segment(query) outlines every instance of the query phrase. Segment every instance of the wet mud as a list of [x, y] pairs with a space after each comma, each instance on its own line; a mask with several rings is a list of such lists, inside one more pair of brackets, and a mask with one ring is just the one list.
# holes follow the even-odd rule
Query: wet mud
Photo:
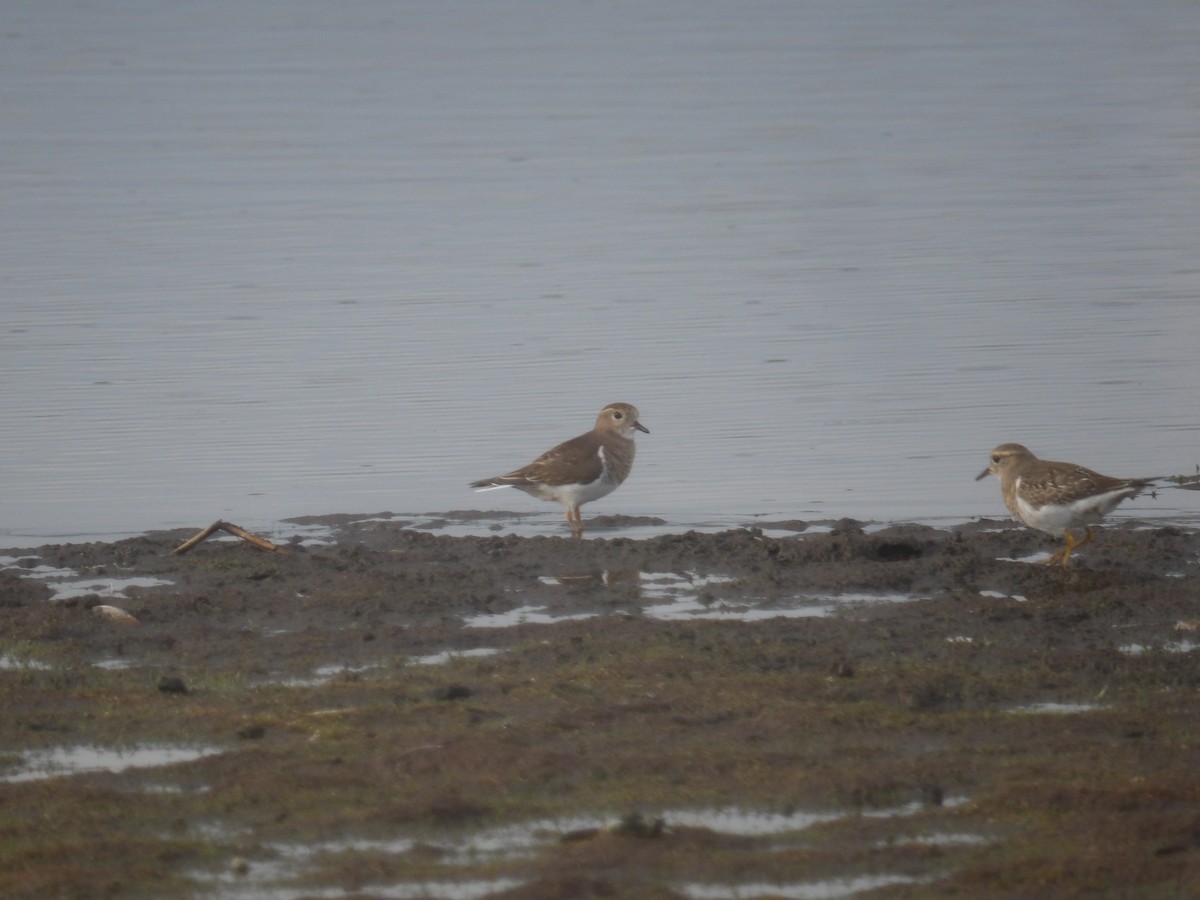
[[[452, 537], [388, 514], [314, 519], [326, 535], [274, 555], [234, 540], [209, 540], [181, 557], [170, 552], [193, 532], [157, 533], [127, 540], [0, 551], [0, 896], [441, 897], [1193, 897], [1200, 882], [1200, 535], [1181, 528], [1138, 522], [1103, 529], [1065, 571], [1035, 561], [1053, 547], [1047, 537], [996, 519], [946, 528], [776, 521], [717, 533], [667, 533], [641, 540], [607, 536], [637, 521], [590, 519], [588, 537]], [[101, 754], [144, 754], [117, 767]]]

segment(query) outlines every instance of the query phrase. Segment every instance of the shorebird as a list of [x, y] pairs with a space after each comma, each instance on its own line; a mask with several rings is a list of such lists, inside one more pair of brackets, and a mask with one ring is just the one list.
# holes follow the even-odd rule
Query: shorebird
[[575, 537], [582, 537], [583, 527], [579, 509], [581, 505], [609, 494], [622, 484], [630, 473], [636, 450], [634, 432], [650, 433], [640, 422], [638, 408], [626, 403], [612, 403], [601, 409], [592, 430], [555, 446], [527, 465], [507, 474], [472, 482], [470, 486], [478, 490], [512, 487], [544, 500], [560, 502], [564, 505], [566, 521]]
[[[976, 477], [977, 482], [991, 473], [999, 479], [1004, 503], [1013, 517], [1027, 526], [1063, 538], [1066, 543], [1047, 560], [1047, 564], [1059, 563], [1066, 568], [1073, 550], [1092, 541], [1094, 537], [1090, 524], [1098, 522], [1121, 502], [1139, 493], [1157, 479], [1123, 479], [1103, 475], [1077, 464], [1039, 459], [1022, 444], [1006, 443], [995, 448], [991, 454], [988, 467]], [[1071, 528], [1086, 527], [1086, 536], [1081, 540], [1074, 538]]]

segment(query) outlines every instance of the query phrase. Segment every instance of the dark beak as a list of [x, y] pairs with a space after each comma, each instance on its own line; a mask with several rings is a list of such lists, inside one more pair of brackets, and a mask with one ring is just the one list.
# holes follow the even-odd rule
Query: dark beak
[[990, 469], [985, 469], [975, 478], [975, 482], [981, 480], [990, 474]]
[[633, 425], [635, 429], [647, 434], [650, 433], [648, 429], [639, 422], [635, 421]]

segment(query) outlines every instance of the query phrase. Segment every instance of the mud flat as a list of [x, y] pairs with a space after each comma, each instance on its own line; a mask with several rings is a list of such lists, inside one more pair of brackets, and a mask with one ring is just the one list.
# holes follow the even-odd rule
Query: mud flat
[[1200, 881], [1200, 537], [1191, 529], [1148, 522], [1109, 527], [1064, 571], [1037, 564], [1046, 538], [997, 519], [955, 526], [766, 523], [714, 533], [670, 533], [640, 540], [605, 535], [636, 522], [594, 521], [588, 537], [453, 536], [384, 514], [307, 520], [315, 536], [274, 555], [236, 541], [208, 541], [181, 557], [170, 553], [191, 532], [157, 533], [122, 541], [0, 550], [0, 896], [688, 898], [1196, 896]]

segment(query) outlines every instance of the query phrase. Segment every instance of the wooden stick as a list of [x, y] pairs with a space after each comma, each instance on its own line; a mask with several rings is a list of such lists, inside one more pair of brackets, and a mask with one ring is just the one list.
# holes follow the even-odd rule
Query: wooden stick
[[218, 520], [182, 544], [173, 551], [173, 555], [182, 555], [204, 540], [218, 530], [223, 523]]
[[255, 535], [236, 525], [222, 520], [218, 520], [192, 537], [187, 540], [173, 551], [173, 555], [181, 555], [187, 552], [219, 530], [229, 533], [261, 549], [277, 553], [282, 553], [286, 552], [284, 548], [262, 537]]
[[225, 522], [219, 523], [224, 530], [244, 540], [261, 549], [272, 552], [281, 553], [285, 552], [284, 548], [271, 542], [265, 538], [251, 533], [231, 523]]

